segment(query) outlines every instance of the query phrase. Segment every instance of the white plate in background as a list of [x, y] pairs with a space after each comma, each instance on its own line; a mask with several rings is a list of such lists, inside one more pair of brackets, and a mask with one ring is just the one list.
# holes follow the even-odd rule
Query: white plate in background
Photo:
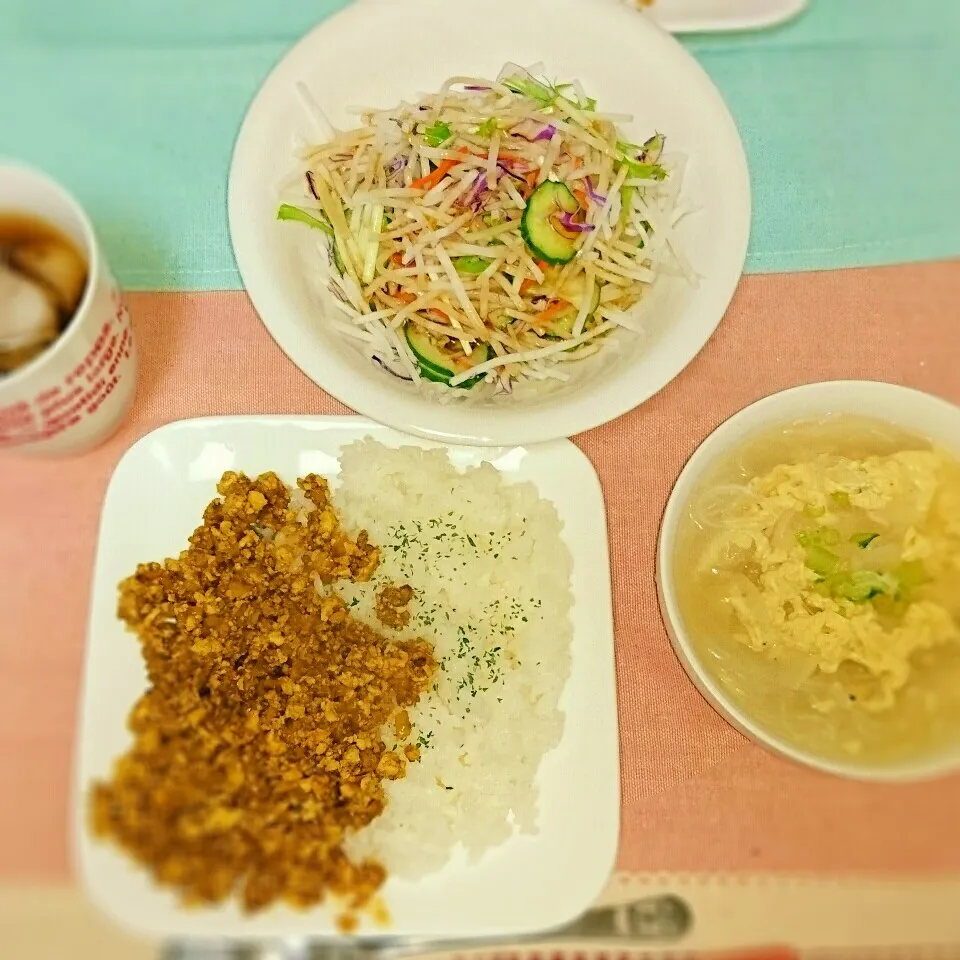
[[[92, 901], [123, 926], [152, 937], [336, 937], [335, 910], [319, 907], [300, 912], [278, 906], [245, 918], [235, 904], [191, 911], [180, 906], [172, 892], [161, 889], [114, 845], [96, 842], [86, 829], [87, 793], [92, 781], [109, 776], [114, 762], [131, 744], [126, 718], [147, 684], [138, 641], [116, 617], [117, 587], [141, 563], [177, 555], [201, 520], [203, 509], [216, 495], [216, 484], [226, 469], [256, 474], [272, 469], [289, 483], [311, 472], [336, 480], [339, 450], [346, 444], [370, 436], [389, 446], [434, 446], [356, 417], [229, 417], [185, 421], [164, 426], [143, 438], [124, 454], [109, 484], [101, 517], [81, 699], [81, 716], [73, 799], [75, 846], [81, 880]], [[533, 836], [516, 836], [470, 865], [456, 858], [442, 870], [419, 881], [389, 880], [380, 893], [394, 923], [388, 928], [360, 927], [369, 935], [450, 938], [521, 934], [566, 924], [594, 904], [610, 876], [617, 852], [620, 807], [619, 758], [610, 577], [604, 505], [598, 478], [587, 458], [566, 440], [530, 448], [448, 448], [457, 466], [472, 466], [487, 460], [513, 481], [531, 481], [557, 508], [573, 561], [573, 629], [571, 674], [560, 702], [567, 718], [561, 743], [544, 758], [539, 773], [539, 832]]]
[[[648, 7], [644, 5], [641, 9], [664, 28], [675, 33], [734, 31], [744, 31], [768, 28], [792, 19], [806, 8], [808, 0], [656, 0]], [[636, 0], [625, 0], [629, 4], [636, 5]]]
[[[242, 280], [265, 326], [290, 359], [318, 385], [356, 411], [400, 430], [441, 441], [485, 445], [524, 444], [571, 436], [619, 417], [657, 393], [689, 364], [717, 328], [737, 286], [746, 256], [751, 210], [749, 171], [735, 123], [714, 84], [692, 56], [668, 33], [618, 0], [487, 0], [477, 8], [462, 0], [360, 0], [320, 24], [295, 45], [267, 78], [250, 107], [238, 137], [230, 173], [228, 203], [231, 237]], [[582, 364], [571, 382], [522, 401], [494, 397], [477, 403], [443, 403], [378, 369], [329, 325], [329, 316], [340, 314], [322, 280], [330, 268], [307, 232], [276, 220], [281, 183], [296, 171], [303, 143], [318, 142], [319, 134], [296, 88], [303, 83], [336, 127], [347, 129], [358, 121], [346, 108], [360, 105], [386, 108], [438, 88], [450, 75], [496, 76], [506, 63], [543, 64], [552, 78], [579, 79], [604, 111], [634, 115], [624, 134], [639, 141], [658, 131], [667, 136], [668, 150], [688, 158], [681, 203], [693, 212], [676, 226], [677, 244], [701, 280], [697, 286], [662, 276], [651, 293], [657, 305], [641, 336], [618, 330], [616, 342]]]

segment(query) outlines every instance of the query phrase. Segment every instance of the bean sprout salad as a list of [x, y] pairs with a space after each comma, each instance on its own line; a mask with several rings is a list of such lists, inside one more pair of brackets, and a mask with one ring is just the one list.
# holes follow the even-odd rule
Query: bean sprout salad
[[390, 110], [363, 110], [360, 125], [305, 150], [298, 178], [303, 198], [279, 206], [278, 219], [298, 222], [319, 231], [329, 262], [329, 285], [343, 314], [333, 320], [340, 332], [365, 344], [369, 356], [387, 371], [408, 380], [469, 390], [485, 383], [496, 393], [510, 393], [522, 382], [569, 379], [571, 364], [597, 354], [617, 328], [639, 329], [632, 311], [661, 272], [696, 278], [674, 242], [683, 161], [665, 154], [665, 135], [655, 132], [641, 143], [627, 142], [617, 127], [631, 117], [602, 113], [577, 83], [553, 84], [520, 67], [509, 64], [495, 81], [453, 76], [437, 93]]

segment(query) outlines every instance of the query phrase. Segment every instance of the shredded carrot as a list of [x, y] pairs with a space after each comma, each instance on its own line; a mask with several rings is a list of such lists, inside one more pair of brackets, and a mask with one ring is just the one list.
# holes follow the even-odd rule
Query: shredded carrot
[[551, 302], [551, 304], [536, 318], [535, 325], [539, 326], [545, 324], [564, 311], [572, 306], [567, 300], [558, 299]]
[[[418, 297], [408, 291], [400, 290], [392, 296], [401, 303], [409, 305], [414, 302]], [[449, 318], [447, 314], [440, 310], [435, 308], [428, 308], [425, 312], [441, 320], [448, 322]]]
[[537, 183], [539, 176], [539, 171], [535, 169], [521, 175], [525, 182], [525, 186], [521, 187], [519, 191], [521, 195], [526, 201], [537, 187]]
[[[450, 158], [441, 162], [430, 174], [412, 182], [411, 187], [417, 189], [424, 189], [428, 190], [439, 184], [461, 161], [457, 159]], [[461, 147], [457, 152], [461, 154], [468, 154], [468, 147]]]
[[[413, 378], [419, 375], [403, 345], [401, 323], [413, 323], [451, 358], [451, 369], [468, 371], [457, 385], [466, 385], [481, 363], [486, 391], [508, 391], [510, 381], [538, 382], [545, 377], [566, 378], [557, 365], [596, 353], [614, 328], [624, 326], [653, 276], [667, 259], [685, 274], [692, 272], [668, 236], [681, 184], [651, 182], [643, 197], [658, 230], [659, 242], [633, 247], [622, 235], [635, 233], [625, 215], [614, 232], [592, 223], [601, 206], [594, 189], [615, 197], [632, 170], [622, 158], [622, 134], [613, 122], [559, 121], [548, 145], [528, 140], [520, 123], [542, 131], [549, 124], [532, 121], [530, 98], [520, 94], [507, 97], [501, 83], [483, 81], [461, 91], [462, 78], [454, 78], [439, 95], [385, 110], [365, 112], [359, 125], [309, 149], [304, 161], [309, 190], [336, 229], [336, 254], [348, 271], [341, 283], [334, 268], [329, 281], [351, 322], [372, 335]], [[545, 262], [528, 241], [523, 212], [543, 179], [568, 185], [574, 204], [547, 203], [545, 227], [571, 241], [579, 256], [569, 265]], [[573, 336], [576, 318], [589, 307], [571, 292], [580, 289], [603, 302], [602, 323], [593, 318]], [[439, 148], [430, 125], [449, 129]], [[588, 343], [584, 352], [562, 353]]]

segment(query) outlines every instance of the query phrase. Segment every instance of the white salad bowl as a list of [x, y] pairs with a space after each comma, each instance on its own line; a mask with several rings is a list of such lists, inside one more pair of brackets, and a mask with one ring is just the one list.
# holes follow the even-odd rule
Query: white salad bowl
[[[230, 230], [238, 266], [254, 306], [279, 346], [315, 383], [357, 411], [400, 430], [436, 440], [484, 445], [524, 444], [566, 437], [608, 422], [638, 406], [676, 377], [706, 344], [730, 303], [745, 261], [750, 221], [750, 184], [745, 154], [732, 117], [709, 77], [672, 37], [618, 0], [490, 0], [479, 11], [458, 0], [360, 0], [315, 28], [288, 53], [266, 80], [249, 109], [237, 141], [229, 181]], [[356, 341], [347, 341], [331, 322], [341, 314], [324, 282], [330, 268], [312, 231], [276, 221], [282, 186], [298, 168], [297, 151], [324, 138], [303, 101], [305, 88], [335, 126], [345, 128], [357, 122], [349, 107], [387, 107], [437, 89], [450, 75], [496, 76], [507, 62], [543, 65], [552, 78], [578, 80], [604, 111], [634, 116], [623, 132], [635, 140], [658, 131], [666, 135], [668, 151], [687, 159], [680, 205], [690, 213], [675, 228], [675, 240], [699, 281], [659, 276], [637, 316], [643, 332], [618, 330], [595, 356], [578, 364], [571, 380], [524, 396], [479, 396], [476, 391], [450, 390], [442, 399], [377, 367]]]
[[940, 398], [898, 385], [868, 381], [835, 381], [805, 385], [771, 395], [742, 410], [717, 428], [696, 451], [681, 473], [669, 499], [662, 521], [657, 554], [657, 587], [663, 619], [678, 658], [695, 686], [716, 711], [747, 737], [778, 754], [822, 771], [854, 779], [883, 782], [905, 782], [925, 779], [960, 770], [960, 747], [920, 759], [875, 766], [827, 759], [773, 735], [730, 699], [723, 687], [704, 669], [699, 655], [688, 636], [678, 602], [674, 566], [678, 530], [693, 495], [705, 475], [718, 462], [754, 436], [799, 420], [839, 414], [868, 417], [883, 421], [943, 445], [960, 456], [960, 408]]

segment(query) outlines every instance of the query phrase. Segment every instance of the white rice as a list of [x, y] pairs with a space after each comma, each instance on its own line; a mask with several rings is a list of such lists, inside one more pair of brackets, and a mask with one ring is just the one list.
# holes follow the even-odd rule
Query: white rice
[[533, 485], [508, 482], [489, 464], [460, 473], [442, 450], [389, 449], [369, 439], [351, 445], [343, 451], [341, 480], [334, 498], [346, 527], [354, 533], [364, 528], [382, 551], [382, 563], [372, 584], [346, 585], [342, 592], [359, 617], [375, 625], [373, 597], [384, 584], [408, 584], [416, 590], [411, 626], [396, 635], [430, 639], [440, 666], [434, 688], [410, 713], [414, 741], [421, 745], [421, 760], [408, 765], [406, 778], [386, 784], [388, 803], [383, 815], [348, 841], [347, 850], [354, 857], [374, 856], [396, 877], [417, 878], [443, 867], [460, 843], [471, 861], [517, 832], [537, 832], [537, 774], [542, 757], [560, 742], [565, 720], [558, 703], [570, 671], [571, 560], [554, 506], [540, 499]]

